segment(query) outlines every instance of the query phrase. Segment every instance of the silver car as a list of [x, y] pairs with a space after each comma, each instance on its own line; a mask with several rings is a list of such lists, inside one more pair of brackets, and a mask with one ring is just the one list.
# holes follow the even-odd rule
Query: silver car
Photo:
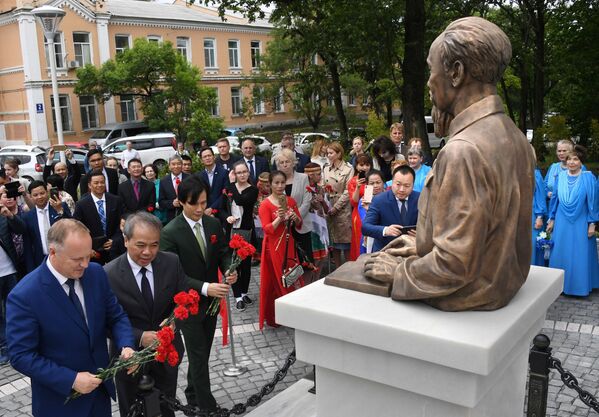
[[15, 159], [19, 164], [19, 176], [31, 180], [43, 180], [43, 170], [46, 160], [46, 155], [45, 151], [35, 150], [37, 151], [21, 151], [9, 149], [3, 149], [0, 153], [0, 162], [1, 166], [4, 166], [4, 162], [8, 159]]

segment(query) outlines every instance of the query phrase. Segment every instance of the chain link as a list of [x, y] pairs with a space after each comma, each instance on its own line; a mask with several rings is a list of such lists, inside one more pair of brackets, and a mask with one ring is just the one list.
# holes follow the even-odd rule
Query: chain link
[[585, 404], [593, 409], [594, 411], [599, 412], [599, 403], [595, 397], [585, 390], [580, 387], [577, 378], [573, 374], [566, 370], [564, 370], [561, 364], [561, 361], [553, 357], [549, 357], [549, 363], [548, 367], [551, 369], [555, 369], [558, 371], [565, 386], [576, 391], [581, 401]]
[[259, 392], [250, 396], [245, 403], [237, 403], [231, 409], [223, 408], [219, 408], [215, 411], [208, 412], [200, 410], [196, 407], [182, 404], [178, 399], [165, 396], [163, 393], [160, 397], [161, 402], [166, 404], [172, 411], [182, 411], [185, 416], [194, 417], [228, 417], [233, 414], [238, 415], [245, 413], [249, 407], [255, 407], [262, 401], [263, 397], [273, 392], [277, 384], [284, 379], [289, 369], [296, 361], [296, 354], [294, 349], [286, 359], [285, 363], [275, 374], [272, 380], [261, 388]]

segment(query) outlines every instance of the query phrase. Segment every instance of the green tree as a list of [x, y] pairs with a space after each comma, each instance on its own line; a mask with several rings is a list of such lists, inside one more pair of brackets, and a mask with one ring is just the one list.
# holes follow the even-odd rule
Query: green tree
[[222, 119], [213, 117], [210, 110], [216, 103], [216, 94], [213, 89], [200, 85], [201, 79], [199, 70], [193, 66], [167, 42], [162, 43], [150, 42], [143, 38], [139, 38], [134, 41], [133, 47], [117, 55], [114, 60], [107, 61], [99, 68], [89, 64], [77, 71], [78, 82], [75, 87], [75, 93], [79, 95], [94, 95], [101, 103], [113, 96], [130, 94], [141, 100], [141, 109], [151, 130], [164, 130], [173, 131], [182, 142], [189, 137], [196, 138], [204, 137], [215, 141], [223, 127]]

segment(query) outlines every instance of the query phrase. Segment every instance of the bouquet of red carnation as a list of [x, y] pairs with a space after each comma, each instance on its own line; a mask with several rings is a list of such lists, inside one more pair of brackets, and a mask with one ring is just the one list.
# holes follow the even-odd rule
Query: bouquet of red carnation
[[149, 205], [146, 210], [148, 211], [146, 212], [153, 213], [155, 211], [155, 207], [153, 205]]
[[[151, 345], [139, 351], [137, 351], [128, 359], [117, 359], [112, 362], [108, 368], [99, 368], [96, 377], [102, 380], [112, 379], [121, 370], [132, 368], [137, 368], [134, 372], [140, 369], [141, 365], [155, 360], [162, 363], [166, 362], [171, 366], [176, 366], [179, 362], [179, 356], [173, 344], [175, 338], [174, 325], [175, 319], [182, 320], [186, 319], [191, 315], [197, 315], [199, 311], [199, 307], [200, 295], [192, 289], [187, 292], [180, 292], [174, 296], [174, 301], [176, 306], [173, 312], [161, 324], [161, 329], [156, 333], [157, 338]], [[72, 390], [71, 395], [66, 399], [65, 403], [82, 395], [79, 392]]]
[[[245, 260], [248, 256], [252, 256], [256, 251], [255, 247], [249, 243], [239, 234], [233, 234], [229, 243], [229, 247], [233, 249], [233, 253], [231, 259], [231, 264], [223, 276], [227, 276], [234, 272], [244, 259]], [[215, 298], [211, 303], [208, 309], [208, 315], [213, 316], [217, 314], [220, 308], [220, 298]]]

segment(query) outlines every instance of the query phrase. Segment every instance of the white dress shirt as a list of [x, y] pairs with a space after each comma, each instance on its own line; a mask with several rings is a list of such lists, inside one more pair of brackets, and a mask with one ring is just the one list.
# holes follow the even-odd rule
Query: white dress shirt
[[[195, 225], [200, 223], [200, 227], [201, 235], [205, 243], [205, 247], [207, 248], [208, 247], [206, 243], [207, 242], [205, 232], [203, 225], [203, 218], [202, 218], [198, 221], [197, 222], [191, 219], [189, 219], [183, 212], [183, 216], [186, 221], [190, 227], [195, 238]], [[205, 296], [208, 296], [208, 287], [209, 283], [205, 281], [201, 289], [201, 294]]]
[[47, 234], [49, 229], [45, 224], [47, 218], [47, 225], [50, 225], [49, 208], [49, 203], [47, 203], [44, 209], [40, 209], [37, 207], [35, 208], [37, 215], [38, 226], [40, 231], [40, 236], [44, 255], [48, 254], [47, 238]]
[[[142, 267], [133, 261], [127, 252], [127, 258], [133, 274], [135, 278], [138, 287], [142, 292], [142, 275], [141, 271]], [[149, 265], [144, 267], [146, 270], [146, 277], [149, 283], [153, 297], [155, 296], [154, 283], [152, 264], [150, 263]]]
[[101, 198], [96, 197], [93, 193], [90, 193], [92, 197], [94, 204], [99, 216], [100, 216], [99, 209], [98, 211], [98, 206], [97, 202], [100, 201], [104, 202], [103, 203], [103, 206], [106, 222], [108, 221], [107, 216], [107, 211], [105, 195], [104, 193], [101, 197]]
[[[47, 267], [59, 283], [59, 285], [63, 288], [68, 298], [69, 292], [69, 287], [67, 283], [68, 278], [59, 273], [52, 265], [49, 259], [47, 259], [46, 262]], [[80, 279], [74, 279], [74, 286], [75, 292], [81, 304], [83, 311], [85, 317], [86, 323], [88, 322], [83, 289], [81, 284]]]

